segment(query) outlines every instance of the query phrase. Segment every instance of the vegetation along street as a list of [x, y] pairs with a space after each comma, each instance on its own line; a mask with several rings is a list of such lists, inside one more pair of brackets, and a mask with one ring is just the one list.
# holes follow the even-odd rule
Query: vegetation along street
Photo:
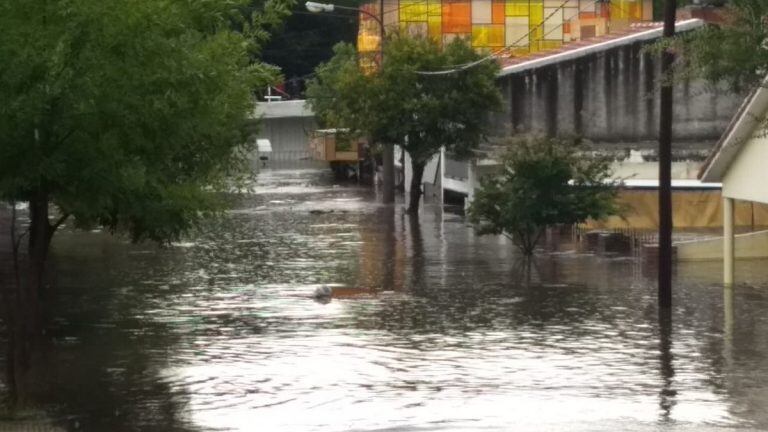
[[0, 431], [639, 431], [768, 431], [768, 193], [763, 174], [768, 155], [768, 3], [763, 0], [344, 0], [334, 4], [288, 0], [18, 0], [0, 2], [0, 371]]

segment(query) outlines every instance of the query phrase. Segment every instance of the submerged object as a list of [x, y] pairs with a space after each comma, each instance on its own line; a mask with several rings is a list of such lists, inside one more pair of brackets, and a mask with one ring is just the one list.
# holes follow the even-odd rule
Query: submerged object
[[313, 294], [313, 298], [318, 299], [330, 299], [332, 295], [332, 288], [326, 285], [323, 285], [317, 288], [316, 288]]

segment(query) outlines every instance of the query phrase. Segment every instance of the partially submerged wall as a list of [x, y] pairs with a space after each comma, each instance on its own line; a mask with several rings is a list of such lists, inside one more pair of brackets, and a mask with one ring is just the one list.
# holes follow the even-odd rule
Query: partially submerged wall
[[[707, 239], [679, 242], [675, 244], [677, 255], [677, 259], [681, 261], [692, 261], [719, 260], [723, 258], [724, 246], [722, 237], [716, 237]], [[734, 241], [735, 250], [734, 252], [735, 258], [764, 258], [768, 257], [768, 231], [759, 231], [745, 234], [736, 235]]]

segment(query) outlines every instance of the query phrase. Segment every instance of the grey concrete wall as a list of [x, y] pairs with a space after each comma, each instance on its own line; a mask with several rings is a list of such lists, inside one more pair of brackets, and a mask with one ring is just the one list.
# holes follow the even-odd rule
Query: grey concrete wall
[[[273, 168], [326, 167], [326, 162], [313, 160], [309, 151], [309, 135], [317, 127], [313, 117], [284, 117], [282, 118], [261, 118], [256, 124], [255, 131], [252, 135], [253, 138], [264, 138], [269, 139], [272, 146], [272, 153], [266, 166]], [[255, 163], [257, 157], [254, 153], [253, 159]]]
[[[578, 135], [613, 150], [654, 148], [658, 133], [660, 61], [656, 56], [643, 50], [645, 42], [638, 42], [587, 56], [555, 64], [511, 74], [498, 78], [504, 100], [503, 110], [492, 116], [495, 136], [503, 136], [514, 132], [532, 132], [551, 135]], [[743, 99], [743, 95], [712, 88], [702, 82], [681, 81], [675, 87], [674, 150], [699, 150], [702, 157], [719, 138]]]

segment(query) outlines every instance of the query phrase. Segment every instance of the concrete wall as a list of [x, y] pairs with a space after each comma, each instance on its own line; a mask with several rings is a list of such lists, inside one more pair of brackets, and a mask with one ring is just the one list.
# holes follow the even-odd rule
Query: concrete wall
[[[290, 101], [262, 102], [256, 104], [252, 116], [252, 138], [262, 138], [270, 141], [273, 150], [266, 165], [273, 168], [314, 167], [328, 166], [326, 162], [312, 160], [309, 148], [309, 134], [317, 128], [312, 111], [305, 100], [292, 100]], [[254, 153], [253, 157], [255, 165], [258, 156]], [[259, 166], [264, 165], [260, 161]]]
[[[654, 41], [645, 41], [616, 47], [582, 57], [506, 75], [499, 79], [505, 102], [504, 110], [494, 116], [494, 134], [502, 136], [515, 132], [533, 132], [551, 135], [579, 135], [599, 144], [604, 148], [628, 153], [629, 149], [643, 150], [646, 158], [652, 161], [658, 132], [660, 60], [643, 48]], [[687, 151], [683, 158], [704, 158], [711, 145], [718, 140], [744, 96], [710, 88], [702, 82], [683, 81], [675, 86], [674, 148], [678, 153]]]
[[723, 180], [723, 195], [727, 197], [754, 202], [768, 203], [768, 190], [765, 186], [766, 164], [768, 160], [768, 140], [762, 127], [758, 127], [756, 133], [744, 146], [739, 152], [728, 169]]
[[316, 129], [316, 125], [312, 117], [288, 117], [286, 118], [263, 118], [257, 122], [258, 126], [252, 138], [262, 138], [269, 139], [272, 147], [272, 152], [267, 155], [268, 161], [259, 160], [259, 155], [255, 150], [251, 157], [254, 169], [270, 168], [277, 169], [324, 168], [329, 166], [328, 162], [315, 160], [309, 149], [309, 134]]

